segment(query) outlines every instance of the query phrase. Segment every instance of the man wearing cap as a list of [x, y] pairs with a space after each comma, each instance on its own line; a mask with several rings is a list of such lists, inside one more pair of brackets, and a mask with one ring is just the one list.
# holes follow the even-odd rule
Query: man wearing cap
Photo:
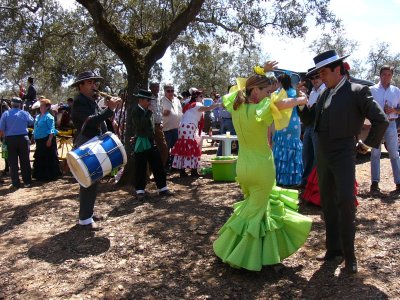
[[18, 172], [18, 161], [19, 159], [22, 178], [25, 186], [27, 188], [31, 186], [31, 169], [29, 156], [30, 152], [30, 141], [28, 137], [28, 132], [27, 127], [33, 125], [34, 121], [33, 117], [28, 112], [21, 110], [23, 100], [15, 96], [11, 101], [11, 108], [3, 113], [0, 120], [0, 136], [5, 136], [5, 144], [7, 145], [9, 166], [12, 183], [10, 187], [17, 188], [21, 187]]
[[170, 196], [173, 194], [168, 189], [166, 183], [166, 175], [159, 151], [155, 143], [155, 137], [153, 113], [149, 108], [151, 104], [152, 96], [152, 92], [141, 89], [135, 96], [138, 100], [138, 105], [132, 110], [132, 117], [134, 132], [134, 140], [135, 174], [135, 187], [138, 200], [143, 200], [145, 197], [147, 163], [149, 164], [152, 172], [153, 172], [156, 185], [159, 190], [159, 195], [164, 196]]
[[152, 94], [151, 105], [149, 108], [153, 113], [154, 119], [154, 123], [155, 137], [154, 135], [155, 142], [160, 153], [162, 162], [165, 168], [168, 158], [169, 154], [168, 152], [168, 148], [164, 134], [162, 121], [163, 117], [163, 109], [159, 95], [158, 97], [160, 87], [158, 82], [151, 82], [149, 87]]
[[[316, 105], [310, 108], [305, 105], [300, 112], [300, 116], [305, 124], [314, 122], [314, 129], [318, 137], [317, 165], [318, 181], [321, 197], [321, 201], [326, 229], [326, 252], [316, 258], [320, 260], [331, 261], [343, 257], [345, 261], [345, 265], [342, 271], [348, 273], [356, 273], [358, 269], [354, 248], [355, 230], [355, 197], [354, 192], [356, 147], [361, 152], [365, 153], [369, 147], [378, 147], [388, 125], [388, 121], [383, 111], [374, 100], [367, 86], [351, 83], [347, 80], [342, 60], [348, 56], [340, 57], [334, 49], [320, 54], [314, 58], [315, 69], [309, 72], [307, 76], [319, 75], [326, 88], [319, 98]], [[365, 117], [371, 121], [371, 129], [365, 141], [357, 141], [355, 137], [360, 133]]]
[[[79, 93], [74, 99], [71, 114], [71, 118], [74, 126], [77, 130], [74, 143], [75, 147], [78, 147], [94, 137], [102, 134], [107, 131], [105, 120], [113, 116], [114, 111], [119, 102], [110, 100], [105, 101], [106, 109], [102, 110], [99, 108], [96, 102], [98, 95], [98, 84], [103, 78], [90, 71], [80, 73], [77, 77], [76, 80], [71, 86], [76, 88]], [[80, 205], [79, 214], [79, 225], [83, 228], [95, 231], [101, 228], [94, 222], [98, 217], [94, 216], [94, 206], [97, 195], [97, 190], [98, 182], [94, 182], [90, 187], [86, 188], [80, 185], [79, 196]]]
[[[394, 68], [388, 65], [383, 65], [380, 70], [380, 79], [379, 83], [371, 87], [371, 92], [374, 98], [386, 114], [389, 121], [389, 125], [385, 133], [384, 137], [391, 164], [394, 181], [396, 185], [396, 191], [400, 193], [400, 161], [398, 149], [399, 149], [397, 128], [396, 123], [400, 110], [400, 89], [392, 85], [391, 82], [393, 76]], [[381, 147], [371, 149], [371, 192], [379, 192], [380, 170]]]
[[[303, 167], [304, 170], [301, 183], [301, 188], [305, 188], [309, 176], [316, 163], [317, 149], [317, 139], [313, 124], [303, 124], [305, 125], [303, 137], [303, 147], [302, 151]], [[324, 90], [326, 86], [325, 85], [318, 74], [316, 74], [309, 77], [312, 87], [309, 97], [307, 105], [310, 109], [314, 105], [316, 105], [317, 100], [320, 95]], [[313, 67], [307, 71], [309, 72], [312, 71]]]

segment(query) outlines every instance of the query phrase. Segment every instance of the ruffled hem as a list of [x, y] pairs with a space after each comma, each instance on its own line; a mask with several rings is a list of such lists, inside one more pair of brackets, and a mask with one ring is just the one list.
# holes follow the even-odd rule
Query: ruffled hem
[[[307, 180], [307, 182], [305, 190], [301, 197], [306, 201], [315, 204], [313, 205], [321, 206], [320, 194], [319, 190], [318, 181], [317, 171], [316, 167], [314, 167]], [[354, 195], [356, 196], [358, 193], [358, 184], [355, 180], [354, 187]], [[356, 198], [355, 202], [355, 206], [358, 206], [358, 202]]]
[[178, 140], [171, 151], [171, 154], [181, 156], [190, 157], [194, 156], [199, 157], [201, 156], [201, 150], [200, 146], [196, 140], [182, 139], [178, 139]]
[[305, 201], [310, 202], [318, 206], [321, 206], [320, 198], [317, 175], [316, 168], [314, 167], [307, 180], [307, 182], [305, 190], [303, 194], [302, 193], [302, 197]]
[[295, 138], [287, 139], [283, 136], [279, 136], [275, 138], [273, 150], [274, 159], [276, 171], [276, 180], [278, 184], [283, 185], [295, 185], [300, 183], [302, 179], [303, 170], [302, 157], [302, 143], [300, 139]]
[[244, 200], [235, 204], [233, 214], [219, 231], [220, 237], [213, 243], [214, 253], [225, 262], [236, 268], [244, 268], [248, 270], [259, 271], [263, 265], [272, 265], [280, 262], [298, 250], [305, 242], [310, 232], [312, 220], [295, 212], [298, 208], [297, 203], [297, 191], [282, 189], [278, 187], [274, 187], [270, 195], [268, 204], [264, 210], [260, 211], [254, 216], [247, 218], [243, 218], [241, 212], [245, 209], [248, 200]]
[[190, 157], [174, 156], [172, 167], [178, 169], [198, 169], [200, 166], [200, 157]]

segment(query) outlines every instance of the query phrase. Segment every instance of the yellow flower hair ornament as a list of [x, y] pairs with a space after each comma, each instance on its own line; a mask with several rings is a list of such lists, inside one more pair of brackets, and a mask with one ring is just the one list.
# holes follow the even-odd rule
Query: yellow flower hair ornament
[[253, 69], [256, 74], [265, 76], [265, 72], [263, 67], [259, 66], [255, 66]]

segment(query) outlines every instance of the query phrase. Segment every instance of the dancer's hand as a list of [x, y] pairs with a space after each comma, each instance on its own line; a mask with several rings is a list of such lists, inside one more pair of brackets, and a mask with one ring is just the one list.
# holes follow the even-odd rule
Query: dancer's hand
[[263, 68], [265, 73], [268, 72], [272, 71], [277, 68], [278, 62], [276, 61], [267, 61], [266, 63], [265, 61]]

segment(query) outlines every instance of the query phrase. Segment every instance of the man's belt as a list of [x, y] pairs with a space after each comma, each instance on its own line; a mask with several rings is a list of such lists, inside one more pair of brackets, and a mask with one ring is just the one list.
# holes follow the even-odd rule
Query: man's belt
[[224, 119], [233, 119], [231, 118], [221, 118]]
[[396, 118], [389, 118], [391, 119], [387, 119], [391, 122], [392, 121], [396, 121], [398, 119]]

